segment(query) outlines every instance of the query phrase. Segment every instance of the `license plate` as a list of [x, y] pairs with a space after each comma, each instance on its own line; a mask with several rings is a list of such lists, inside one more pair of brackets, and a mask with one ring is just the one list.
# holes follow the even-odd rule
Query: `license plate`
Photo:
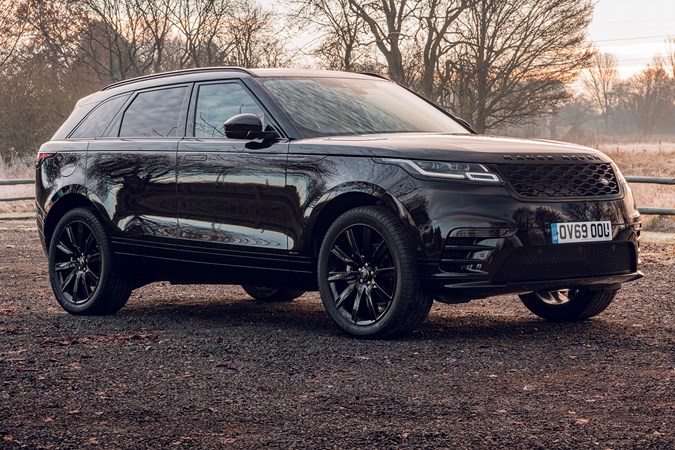
[[591, 222], [557, 223], [551, 224], [552, 240], [552, 244], [600, 241], [607, 241], [612, 240], [612, 229], [610, 221], [595, 221]]

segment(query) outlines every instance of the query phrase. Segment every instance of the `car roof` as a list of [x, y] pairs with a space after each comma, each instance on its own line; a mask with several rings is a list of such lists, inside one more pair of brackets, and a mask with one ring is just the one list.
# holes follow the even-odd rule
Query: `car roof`
[[277, 68], [249, 69], [238, 67], [206, 67], [202, 68], [187, 69], [158, 73], [124, 80], [111, 84], [103, 88], [102, 91], [112, 90], [120, 87], [139, 83], [157, 81], [151, 84], [165, 84], [170, 78], [172, 82], [183, 82], [212, 79], [224, 74], [237, 74], [241, 76], [258, 77], [318, 77], [351, 78], [362, 78], [381, 77], [381, 76], [373, 74], [321, 70]]
[[96, 92], [82, 98], [77, 103], [78, 107], [91, 104], [96, 104], [109, 98], [133, 91], [158, 87], [183, 84], [204, 81], [216, 81], [225, 77], [242, 78], [286, 77], [291, 78], [298, 77], [317, 78], [321, 77], [340, 78], [354, 78], [359, 79], [386, 78], [378, 74], [347, 72], [324, 70], [277, 68], [248, 69], [239, 67], [220, 66], [222, 67], [209, 67], [195, 68], [164, 72], [132, 78], [113, 83]]

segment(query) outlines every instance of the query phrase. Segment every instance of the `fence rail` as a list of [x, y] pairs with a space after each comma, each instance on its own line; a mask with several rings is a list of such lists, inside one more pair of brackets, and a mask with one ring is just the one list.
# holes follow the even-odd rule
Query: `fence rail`
[[[626, 176], [626, 180], [630, 183], [660, 184], [667, 185], [675, 185], [675, 178], [663, 178], [636, 176]], [[638, 208], [640, 213], [644, 215], [675, 215], [675, 208], [666, 208], [643, 207]], [[11, 180], [0, 180], [0, 186], [15, 185], [25, 185], [34, 184], [36, 180], [30, 179], [15, 179]], [[0, 198], [0, 202], [33, 200], [35, 198], [31, 196], [32, 197], [22, 197]]]
[[[671, 185], [675, 185], [675, 178], [658, 178], [654, 177], [632, 176], [625, 176], [626, 180], [630, 183], [656, 184]], [[643, 207], [639, 207], [638, 209], [641, 214], [646, 215], [675, 215], [675, 208], [665, 208]]]
[[654, 184], [675, 185], [675, 178], [657, 178], [653, 177], [633, 176], [625, 176], [626, 180], [631, 183], [639, 183]]
[[7, 185], [23, 185], [34, 184], [36, 180], [32, 179], [13, 179], [9, 180], [0, 180], [0, 186]]
[[[35, 179], [11, 179], [9, 180], [0, 180], [0, 186], [25, 185], [30, 185], [35, 183]], [[33, 195], [28, 197], [18, 197], [0, 198], [0, 202], [21, 201], [34, 200]]]

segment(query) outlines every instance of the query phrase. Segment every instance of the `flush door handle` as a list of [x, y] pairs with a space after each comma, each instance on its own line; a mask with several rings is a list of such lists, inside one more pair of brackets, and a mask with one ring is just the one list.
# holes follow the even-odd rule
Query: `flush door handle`
[[206, 161], [207, 159], [207, 155], [203, 154], [189, 154], [185, 155], [185, 160], [188, 161]]

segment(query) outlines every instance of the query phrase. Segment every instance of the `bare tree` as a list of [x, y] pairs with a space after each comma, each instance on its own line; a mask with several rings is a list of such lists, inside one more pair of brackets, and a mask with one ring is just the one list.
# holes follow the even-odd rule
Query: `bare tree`
[[213, 66], [226, 64], [250, 67], [262, 65], [282, 65], [283, 42], [273, 28], [274, 14], [262, 8], [251, 0], [172, 0], [170, 18], [179, 34], [179, 42], [183, 42], [183, 52], [179, 62], [181, 67]]
[[426, 0], [421, 10], [415, 13], [420, 23], [416, 37], [420, 50], [420, 59], [423, 64], [418, 82], [414, 85], [420, 93], [430, 99], [435, 100], [440, 96], [449, 80], [448, 76], [443, 76], [441, 69], [443, 58], [459, 43], [451, 32], [461, 14], [469, 7], [474, 5], [476, 1], [466, 0], [449, 1], [443, 0]]
[[53, 64], [50, 53], [40, 53], [32, 55], [25, 54], [25, 49], [18, 48], [18, 62], [8, 65], [0, 81], [0, 154], [10, 149], [20, 155], [33, 154], [39, 145], [49, 139], [69, 114], [77, 100], [97, 89], [101, 85], [92, 85], [87, 77], [78, 71], [65, 70], [62, 66]]
[[[318, 50], [329, 62], [328, 67], [351, 70], [355, 67], [356, 49], [364, 50], [369, 55], [371, 46], [375, 47], [386, 63], [388, 76], [398, 83], [414, 88], [430, 99], [435, 99], [440, 91], [437, 69], [442, 58], [455, 44], [447, 37], [452, 25], [464, 9], [477, 0], [373, 0], [365, 2], [354, 0], [301, 0], [304, 11], [311, 22], [324, 27], [327, 31]], [[369, 66], [377, 66], [377, 57], [371, 57]]]
[[670, 74], [671, 78], [675, 79], [675, 37], [669, 36], [666, 40], [667, 48], [667, 52], [665, 57], [666, 59], [666, 64], [670, 70]]
[[60, 0], [26, 0], [21, 9], [21, 20], [26, 23], [26, 39], [24, 43], [25, 47], [30, 49], [29, 54], [48, 54], [48, 58], [54, 63], [69, 68], [78, 62], [79, 46], [82, 35], [82, 31], [86, 26], [88, 19], [85, 6], [80, 1]]
[[673, 99], [673, 90], [669, 76], [657, 57], [654, 62], [638, 74], [633, 76], [628, 81], [633, 108], [636, 113], [639, 131], [642, 135], [647, 136], [660, 126], [672, 129], [672, 118], [675, 111]]
[[172, 23], [169, 16], [171, 9], [171, 2], [174, 0], [134, 0], [135, 5], [138, 12], [142, 16], [146, 34], [153, 45], [152, 49], [154, 54], [152, 72], [159, 72], [163, 70], [176, 68], [165, 65], [166, 46], [171, 34]]
[[[70, 0], [26, 0], [13, 10], [19, 23], [23, 24], [20, 28], [10, 27], [11, 41], [14, 45], [11, 57], [2, 68], [0, 83], [0, 153], [9, 149], [21, 155], [34, 152], [37, 146], [49, 138], [68, 115], [77, 99], [99, 88], [100, 84], [86, 67], [82, 67], [77, 56], [77, 51], [82, 25], [85, 21], [82, 5]], [[6, 32], [0, 29], [0, 40], [8, 42]], [[10, 9], [16, 5], [6, 5]]]
[[452, 78], [445, 101], [455, 112], [473, 123], [477, 131], [482, 132], [502, 126], [519, 124], [552, 110], [569, 96], [566, 86], [588, 62], [592, 52], [585, 50], [585, 31], [590, 21], [593, 8], [591, 0], [479, 0], [477, 4], [460, 17], [455, 32], [459, 37], [460, 43], [445, 61], [447, 71]]
[[317, 57], [321, 66], [329, 70], [364, 71], [365, 66], [372, 66], [375, 58], [370, 51], [369, 46], [365, 44], [365, 24], [362, 18], [351, 9], [349, 0], [299, 0], [295, 2], [296, 8], [293, 12], [293, 20], [298, 20], [297, 25], [304, 29], [310, 28], [311, 33], [317, 35], [320, 42], [319, 46], [313, 50], [313, 55]]
[[168, 15], [170, 3], [166, 0], [80, 0], [85, 7], [89, 19], [80, 44], [80, 50], [86, 56], [86, 60], [104, 81], [114, 81], [144, 74], [160, 67], [164, 41], [170, 30]]
[[7, 62], [13, 55], [25, 31], [26, 26], [26, 22], [20, 19], [25, 12], [25, 6], [18, 4], [14, 1], [8, 0], [0, 0], [0, 69], [2, 69]]
[[617, 69], [618, 63], [618, 59], [615, 55], [608, 53], [596, 52], [592, 58], [590, 67], [581, 73], [581, 79], [588, 94], [600, 110], [604, 118], [605, 133], [608, 133], [609, 123], [609, 114], [613, 99], [614, 92], [614, 88], [619, 78]]
[[171, 24], [168, 19], [167, 8], [171, 0], [27, 0], [24, 9], [24, 17], [31, 33], [29, 41], [34, 50], [49, 53], [54, 61], [69, 68], [75, 64], [79, 67], [88, 66], [104, 83], [142, 74], [161, 69], [165, 42], [171, 30]]
[[417, 26], [409, 19], [414, 19], [414, 12], [416, 8], [420, 8], [424, 0], [414, 0], [410, 1], [404, 0], [373, 0], [369, 1], [349, 0], [349, 5], [353, 10], [367, 25], [375, 44], [387, 62], [389, 77], [400, 84], [409, 85], [404, 64], [404, 41], [417, 32]]
[[226, 64], [248, 67], [276, 67], [285, 65], [286, 61], [284, 57], [284, 42], [278, 34], [274, 25], [275, 15], [270, 11], [265, 9], [249, 0], [241, 0], [227, 17], [227, 34], [231, 49], [225, 60]]
[[227, 20], [233, 7], [233, 0], [176, 0], [172, 5], [171, 17], [174, 25], [181, 35], [184, 45], [184, 51], [181, 61], [181, 67], [222, 65], [231, 49], [231, 45], [226, 34]]

